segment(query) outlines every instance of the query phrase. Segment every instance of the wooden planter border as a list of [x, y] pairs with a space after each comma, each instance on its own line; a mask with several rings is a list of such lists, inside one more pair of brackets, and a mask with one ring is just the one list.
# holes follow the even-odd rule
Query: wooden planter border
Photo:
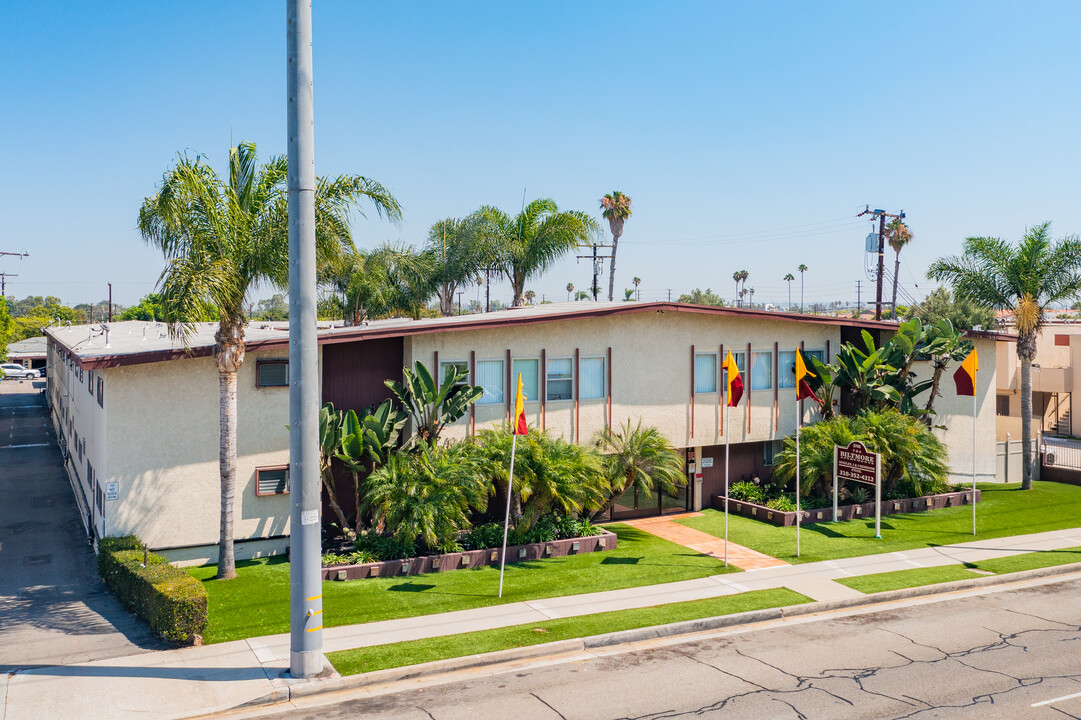
[[[882, 500], [882, 516], [887, 515], [956, 507], [968, 504], [972, 490], [896, 500]], [[774, 525], [785, 527], [795, 525], [796, 511], [787, 512], [776, 510], [745, 501], [729, 499], [729, 512], [764, 521]], [[844, 505], [838, 507], [838, 521], [846, 521], [858, 518], [874, 518], [874, 502], [860, 504]], [[832, 506], [802, 511], [801, 524], [808, 524], [832, 521]], [[711, 495], [711, 506], [715, 509], [724, 510], [724, 495]], [[983, 492], [976, 489], [976, 502], [980, 501]]]
[[[376, 577], [400, 577], [493, 565], [499, 565], [501, 548], [494, 548], [361, 564], [325, 567], [321, 569], [322, 580], [352, 580]], [[513, 546], [507, 547], [507, 563], [512, 563], [611, 550], [617, 548], [618, 538], [612, 531], [604, 530], [600, 535]]]

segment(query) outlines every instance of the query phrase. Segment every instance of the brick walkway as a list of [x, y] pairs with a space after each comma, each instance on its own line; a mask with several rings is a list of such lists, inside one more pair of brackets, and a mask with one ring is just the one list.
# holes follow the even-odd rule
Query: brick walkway
[[[698, 511], [673, 515], [638, 519], [622, 522], [703, 554], [723, 559], [725, 555], [725, 541], [712, 535], [672, 522], [677, 519], [702, 516]], [[728, 542], [728, 562], [743, 570], [755, 570], [790, 565], [788, 563], [734, 543]]]

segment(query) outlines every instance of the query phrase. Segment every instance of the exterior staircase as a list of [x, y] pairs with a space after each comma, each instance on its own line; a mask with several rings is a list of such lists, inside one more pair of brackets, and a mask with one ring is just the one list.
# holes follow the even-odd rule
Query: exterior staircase
[[1069, 436], [1071, 433], [1071, 410], [1067, 409], [1066, 411], [1058, 416], [1055, 426], [1055, 434]]

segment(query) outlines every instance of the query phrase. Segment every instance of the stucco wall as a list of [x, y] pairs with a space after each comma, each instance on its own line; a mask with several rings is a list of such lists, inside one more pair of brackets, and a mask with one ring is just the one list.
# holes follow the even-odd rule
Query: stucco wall
[[[195, 358], [114, 368], [105, 371], [108, 389], [107, 404], [109, 417], [108, 454], [111, 459], [107, 477], [120, 483], [120, 501], [109, 504], [109, 534], [135, 533], [153, 548], [216, 544], [219, 534], [220, 482], [218, 456], [219, 440], [219, 378], [212, 358]], [[288, 495], [255, 496], [255, 468], [261, 466], [288, 464], [288, 387], [255, 388], [256, 361], [261, 358], [288, 356], [285, 351], [270, 352], [249, 352], [238, 376], [237, 473], [237, 497], [234, 511], [236, 540], [287, 535], [289, 515]], [[252, 550], [237, 546], [237, 557], [243, 557]]]

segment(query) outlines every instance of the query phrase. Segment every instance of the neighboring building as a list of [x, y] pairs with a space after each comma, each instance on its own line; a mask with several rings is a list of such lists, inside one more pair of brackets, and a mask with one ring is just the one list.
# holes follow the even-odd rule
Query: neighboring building
[[[1075, 373], [1074, 368], [1081, 368], [1081, 323], [1066, 321], [1052, 321], [1045, 324], [1036, 340], [1036, 357], [1032, 369], [1032, 416], [1033, 438], [1046, 434], [1081, 436], [1081, 411], [1074, 413], [1071, 405], [1074, 393], [1081, 399], [1081, 372]], [[1021, 423], [1020, 362], [1016, 353], [1016, 338], [999, 340], [997, 347], [996, 432], [998, 441], [1005, 441], [1008, 433], [1013, 442], [1021, 438]]]
[[20, 364], [31, 369], [40, 369], [46, 367], [47, 347], [47, 338], [43, 336], [27, 339], [9, 344], [6, 349], [8, 361]]
[[[445, 430], [450, 440], [508, 420], [517, 373], [523, 374], [529, 423], [583, 443], [605, 427], [629, 420], [655, 426], [684, 454], [691, 483], [678, 497], [636, 497], [633, 491], [618, 499], [611, 512], [614, 519], [702, 508], [723, 491], [725, 431], [730, 434], [732, 479], [767, 477], [781, 439], [795, 432], [797, 414], [792, 366], [797, 345], [829, 362], [842, 342], [856, 340], [865, 329], [880, 343], [895, 331], [892, 323], [661, 302], [657, 303], [560, 303], [450, 318], [375, 321], [360, 327], [321, 328], [319, 335], [323, 401], [359, 411], [390, 396], [385, 379], [400, 379], [402, 367], [421, 361], [430, 368], [462, 367], [486, 393], [469, 414]], [[159, 323], [113, 323], [108, 341], [91, 327], [49, 328], [50, 398], [60, 435], [71, 453], [69, 469], [98, 535], [134, 533], [173, 559], [214, 559], [218, 529], [218, 382], [212, 354], [214, 324], [201, 325], [186, 351], [170, 340]], [[280, 551], [287, 544], [289, 508], [285, 491], [288, 456], [288, 337], [283, 328], [251, 325], [246, 331], [248, 355], [239, 377], [238, 408], [237, 554], [244, 557]], [[994, 408], [989, 399], [995, 383], [995, 333], [970, 333], [981, 355], [977, 400], [977, 474], [987, 481], [995, 477]], [[946, 378], [936, 408], [958, 480], [968, 479], [972, 460], [972, 400], [955, 396]], [[744, 373], [745, 397], [737, 409], [724, 408], [720, 363], [730, 349]], [[813, 421], [813, 403], [806, 403], [805, 421]], [[915, 371], [926, 377], [929, 363], [922, 362]]]

